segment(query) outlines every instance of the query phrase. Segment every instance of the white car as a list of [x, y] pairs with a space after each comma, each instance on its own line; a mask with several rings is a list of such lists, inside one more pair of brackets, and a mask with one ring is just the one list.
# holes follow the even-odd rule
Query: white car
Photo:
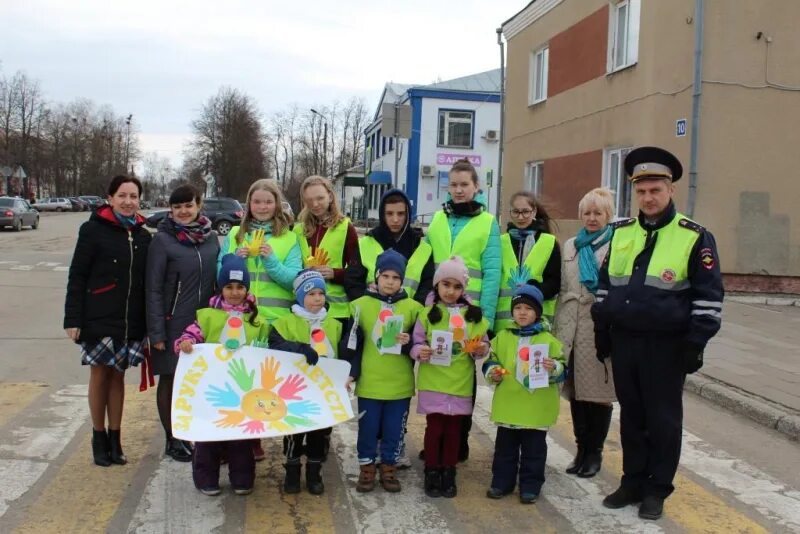
[[72, 211], [72, 204], [66, 197], [55, 197], [51, 198], [47, 198], [41, 199], [32, 206], [39, 211], [55, 211], [59, 212], [66, 211]]

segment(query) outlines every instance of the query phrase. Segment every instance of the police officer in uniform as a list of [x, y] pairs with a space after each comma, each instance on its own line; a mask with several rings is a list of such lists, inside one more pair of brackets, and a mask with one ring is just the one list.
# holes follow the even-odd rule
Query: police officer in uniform
[[676, 182], [682, 176], [682, 165], [672, 153], [656, 147], [640, 147], [630, 152], [624, 161], [640, 210], [638, 217], [617, 221], [608, 254], [601, 269], [596, 301], [592, 309], [595, 326], [597, 357], [602, 361], [611, 356], [616, 393], [621, 407], [620, 425], [623, 454], [623, 474], [620, 487], [602, 501], [610, 509], [640, 503], [639, 516], [644, 519], [658, 519], [662, 514], [664, 501], [674, 489], [672, 482], [679, 463], [682, 427], [682, 392], [685, 376], [702, 367], [704, 347], [720, 328], [723, 290], [716, 245], [712, 234], [698, 224], [677, 212], [673, 200]]

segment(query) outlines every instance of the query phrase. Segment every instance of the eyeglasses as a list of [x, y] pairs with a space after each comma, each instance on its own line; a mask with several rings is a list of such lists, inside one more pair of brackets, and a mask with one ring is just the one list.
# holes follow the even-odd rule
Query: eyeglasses
[[531, 209], [523, 209], [525, 210], [512, 209], [510, 212], [512, 216], [517, 217], [528, 217], [530, 216], [535, 212]]

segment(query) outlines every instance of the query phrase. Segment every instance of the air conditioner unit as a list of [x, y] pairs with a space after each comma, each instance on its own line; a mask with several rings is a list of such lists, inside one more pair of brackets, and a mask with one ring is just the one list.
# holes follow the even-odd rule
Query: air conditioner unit
[[435, 166], [431, 165], [422, 165], [421, 168], [421, 176], [424, 177], [431, 177], [431, 178], [435, 176], [436, 172]]
[[487, 140], [488, 141], [498, 141], [499, 139], [499, 131], [497, 130], [487, 130], [484, 135], [483, 138]]

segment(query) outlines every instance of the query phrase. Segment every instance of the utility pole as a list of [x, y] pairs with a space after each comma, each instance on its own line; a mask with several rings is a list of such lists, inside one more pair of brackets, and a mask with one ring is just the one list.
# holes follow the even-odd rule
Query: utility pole
[[132, 117], [130, 113], [126, 119], [126, 142], [125, 165], [125, 172], [127, 173], [129, 172], [130, 138], [130, 132]]
[[393, 188], [397, 189], [399, 186], [399, 156], [400, 152], [399, 145], [399, 103], [395, 100], [394, 106], [395, 116], [393, 137], [394, 135], [394, 148], [395, 152], [393, 180]]

